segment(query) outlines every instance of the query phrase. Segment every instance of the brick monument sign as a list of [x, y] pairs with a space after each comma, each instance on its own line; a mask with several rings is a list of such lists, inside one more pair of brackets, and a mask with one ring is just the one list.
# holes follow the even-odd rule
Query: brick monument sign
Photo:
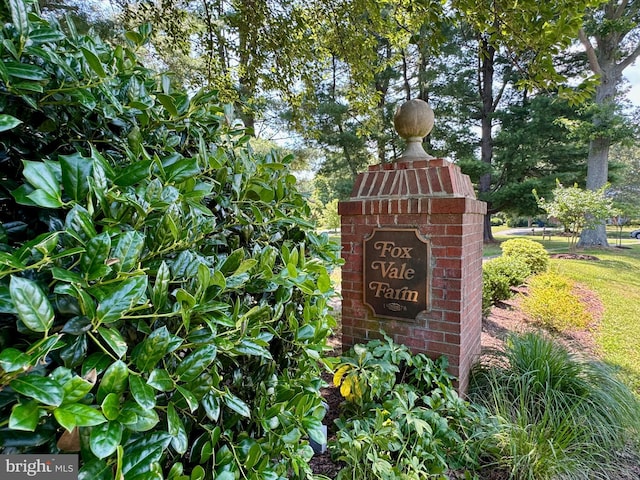
[[482, 317], [482, 256], [483, 226], [486, 204], [476, 199], [470, 179], [461, 173], [459, 167], [444, 159], [434, 159], [422, 149], [422, 140], [433, 127], [433, 112], [426, 102], [411, 99], [399, 108], [394, 120], [399, 135], [407, 140], [407, 149], [396, 162], [371, 166], [357, 177], [350, 200], [340, 202], [342, 256], [345, 262], [342, 268], [342, 341], [344, 349], [379, 337], [382, 330], [397, 343], [404, 344], [416, 353], [425, 353], [433, 358], [443, 355], [448, 357], [451, 373], [457, 377], [459, 391], [464, 394], [468, 384], [470, 368], [479, 355]]

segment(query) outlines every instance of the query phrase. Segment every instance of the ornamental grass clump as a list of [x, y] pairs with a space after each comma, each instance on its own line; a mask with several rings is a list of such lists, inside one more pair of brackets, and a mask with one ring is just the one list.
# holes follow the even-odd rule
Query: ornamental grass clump
[[603, 363], [572, 354], [549, 338], [533, 333], [508, 338], [504, 351], [493, 351], [490, 361], [484, 362], [473, 371], [469, 394], [470, 400], [483, 406], [495, 417], [493, 432], [483, 440], [487, 468], [501, 468], [512, 478], [528, 480], [609, 478], [615, 467], [615, 454], [629, 445], [635, 445], [640, 434], [640, 404], [638, 398], [619, 378], [616, 371]]

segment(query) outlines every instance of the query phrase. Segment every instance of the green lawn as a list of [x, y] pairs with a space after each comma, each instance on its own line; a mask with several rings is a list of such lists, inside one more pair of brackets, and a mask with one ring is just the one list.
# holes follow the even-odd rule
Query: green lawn
[[[628, 238], [628, 231], [623, 233], [622, 245], [627, 248], [596, 249], [577, 252], [593, 255], [599, 258], [598, 262], [582, 260], [552, 260], [551, 266], [563, 274], [585, 285], [598, 294], [604, 305], [604, 316], [596, 334], [596, 339], [601, 348], [605, 361], [622, 369], [626, 378], [636, 391], [640, 391], [640, 240]], [[550, 253], [567, 252], [567, 240], [560, 237], [542, 241], [540, 236], [517, 236], [540, 241]], [[494, 235], [499, 242], [514, 237], [499, 232]], [[610, 232], [610, 245], [616, 245], [618, 236], [616, 232]]]

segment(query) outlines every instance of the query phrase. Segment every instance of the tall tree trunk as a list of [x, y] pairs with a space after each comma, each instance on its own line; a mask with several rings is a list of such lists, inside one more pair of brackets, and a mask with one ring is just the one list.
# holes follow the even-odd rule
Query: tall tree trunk
[[[481, 161], [491, 166], [493, 154], [492, 121], [493, 114], [495, 107], [493, 91], [495, 48], [488, 43], [487, 39], [481, 38], [479, 42], [479, 80], [478, 85], [482, 102], [481, 115]], [[491, 190], [491, 174], [488, 173], [481, 176], [479, 180], [479, 194], [480, 198], [485, 197]], [[487, 214], [484, 221], [483, 241], [486, 243], [495, 241], [492, 235], [490, 217], [490, 204], [488, 203]]]
[[[601, 112], [606, 112], [615, 103], [617, 88], [621, 81], [623, 70], [634, 62], [640, 54], [640, 41], [630, 35], [638, 32], [638, 22], [637, 18], [640, 3], [626, 0], [610, 0], [602, 7], [603, 17], [596, 22], [608, 23], [608, 28], [598, 27], [594, 36], [594, 44], [582, 28], [579, 33], [581, 42], [585, 50], [590, 69], [601, 78], [596, 90], [595, 102]], [[591, 190], [596, 190], [604, 186], [608, 179], [608, 165], [609, 149], [612, 142], [607, 133], [603, 132], [590, 141], [586, 187]], [[604, 222], [595, 228], [582, 230], [577, 247], [609, 246], [606, 233], [606, 226]], [[601, 115], [595, 115], [593, 123], [596, 133], [603, 122]]]
[[[605, 135], [600, 135], [590, 141], [587, 168], [586, 188], [590, 190], [598, 190], [608, 182], [608, 161], [611, 139]], [[601, 58], [599, 62], [601, 77], [600, 82], [596, 89], [596, 103], [602, 110], [615, 103], [616, 88], [622, 74], [608, 54], [605, 58]], [[584, 229], [581, 233], [577, 246], [582, 248], [596, 246], [609, 247], [606, 230], [606, 224], [603, 222], [594, 228]], [[597, 115], [592, 123], [597, 131], [602, 126], [603, 120]]]
[[[255, 119], [252, 102], [255, 99], [257, 82], [255, 70], [253, 63], [255, 62], [254, 55], [257, 48], [256, 43], [257, 38], [255, 31], [262, 25], [247, 23], [240, 23], [238, 27], [238, 58], [239, 62], [238, 69], [238, 92], [239, 96], [237, 104], [237, 111], [246, 128], [254, 135]], [[244, 0], [239, 3], [239, 9], [243, 19], [248, 19], [253, 17], [247, 13], [257, 11], [256, 0]], [[262, 18], [258, 17], [261, 22]]]
[[[391, 77], [386, 70], [379, 73], [375, 76], [375, 85], [376, 91], [379, 95], [378, 101], [376, 106], [380, 123], [378, 133], [376, 137], [378, 163], [382, 164], [387, 162], [387, 146], [388, 140], [385, 134], [385, 126], [386, 122], [385, 114], [387, 94], [389, 89], [390, 81]], [[388, 62], [392, 54], [392, 49], [389, 43], [383, 40], [379, 40], [378, 50], [383, 49], [384, 62]]]

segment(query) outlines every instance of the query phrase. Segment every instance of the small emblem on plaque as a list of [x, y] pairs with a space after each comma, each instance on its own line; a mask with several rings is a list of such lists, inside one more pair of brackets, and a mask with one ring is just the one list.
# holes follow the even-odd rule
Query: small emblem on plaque
[[393, 302], [385, 305], [385, 307], [389, 310], [396, 312], [402, 311], [406, 308], [401, 305], [397, 303]]

